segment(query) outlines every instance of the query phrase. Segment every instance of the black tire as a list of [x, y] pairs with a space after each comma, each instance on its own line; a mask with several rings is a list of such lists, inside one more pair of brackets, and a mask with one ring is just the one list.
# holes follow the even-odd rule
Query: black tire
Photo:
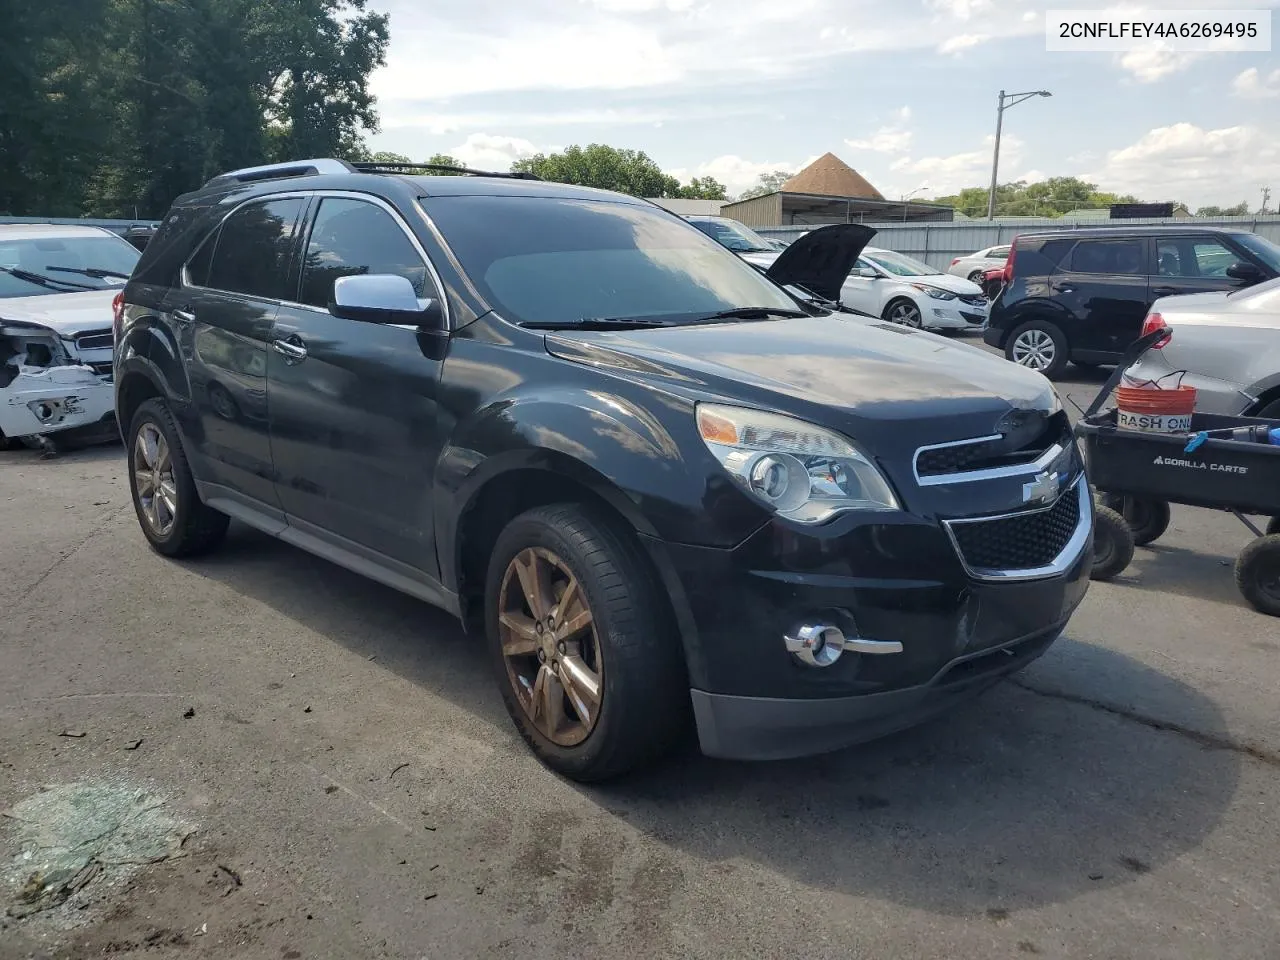
[[1247, 601], [1257, 610], [1265, 614], [1280, 617], [1280, 534], [1273, 534], [1253, 540], [1240, 554], [1235, 565], [1235, 577], [1238, 588]]
[[970, 272], [967, 279], [971, 282], [981, 286], [984, 276], [985, 271], [981, 270], [975, 270]]
[[[911, 298], [897, 297], [890, 301], [886, 306], [883, 312], [882, 317], [885, 321], [902, 325], [912, 329], [924, 329], [924, 317], [919, 307]], [[903, 319], [893, 319], [894, 314], [899, 312], [901, 307], [904, 315]], [[907, 313], [915, 318], [915, 322], [905, 319]]]
[[[1069, 362], [1070, 348], [1065, 336], [1057, 326], [1046, 321], [1032, 320], [1019, 326], [1010, 335], [1005, 345], [1005, 355], [1008, 360], [1035, 370], [1050, 379], [1057, 379]], [[1034, 339], [1039, 353], [1029, 352], [1019, 355], [1022, 350], [1031, 351], [1032, 344], [1028, 342]], [[1040, 361], [1035, 360], [1036, 355], [1040, 357]]]
[[1171, 518], [1171, 509], [1168, 502], [1156, 499], [1108, 494], [1101, 497], [1102, 505], [1121, 514], [1129, 526], [1136, 546], [1144, 546], [1157, 540], [1167, 531]]
[[1105, 581], [1112, 579], [1125, 570], [1133, 558], [1135, 547], [1132, 533], [1123, 516], [1109, 507], [1099, 505], [1095, 507], [1094, 530], [1094, 558], [1090, 576], [1092, 580]]
[[1266, 534], [1271, 535], [1280, 534], [1280, 516], [1272, 517], [1266, 529]]
[[[229, 525], [229, 517], [204, 504], [199, 498], [177, 427], [165, 402], [157, 397], [142, 402], [135, 413], [129, 427], [126, 452], [131, 495], [142, 531], [153, 549], [162, 555], [175, 558], [196, 556], [211, 551], [223, 541]], [[163, 437], [168, 448], [177, 503], [171, 528], [163, 531], [156, 530], [147, 518], [139, 492], [135, 451], [139, 433], [148, 425], [153, 426]]]
[[[579, 782], [596, 782], [622, 775], [664, 757], [689, 729], [690, 705], [683, 653], [666, 594], [637, 545], [610, 517], [592, 508], [566, 503], [535, 508], [514, 519], [499, 535], [490, 558], [485, 591], [486, 638], [505, 705], [522, 737], [541, 761], [556, 772]], [[572, 746], [559, 745], [538, 729], [518, 699], [503, 651], [499, 622], [504, 576], [517, 555], [531, 548], [548, 550], [565, 564], [585, 595], [602, 664], [602, 693], [594, 726], [582, 741]]]

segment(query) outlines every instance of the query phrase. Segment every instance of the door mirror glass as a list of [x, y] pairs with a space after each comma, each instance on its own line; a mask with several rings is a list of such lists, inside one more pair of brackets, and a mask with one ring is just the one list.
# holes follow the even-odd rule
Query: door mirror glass
[[1261, 270], [1253, 264], [1239, 261], [1232, 264], [1226, 271], [1226, 275], [1231, 278], [1252, 283], [1261, 281], [1263, 277]]
[[333, 316], [354, 321], [384, 324], [404, 324], [439, 328], [443, 321], [443, 312], [438, 300], [418, 298], [411, 282], [405, 277], [388, 274], [367, 274], [337, 278], [333, 285], [333, 294], [329, 309]]
[[876, 279], [879, 275], [874, 268], [867, 266], [856, 268], [855, 275], [861, 278], [868, 279]]

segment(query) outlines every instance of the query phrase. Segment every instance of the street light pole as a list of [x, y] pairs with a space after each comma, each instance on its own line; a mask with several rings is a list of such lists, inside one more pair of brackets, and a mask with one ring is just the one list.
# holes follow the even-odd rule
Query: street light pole
[[995, 136], [991, 182], [989, 196], [987, 220], [994, 220], [995, 213], [998, 179], [999, 154], [1002, 132], [1003, 113], [1007, 109], [1033, 97], [1048, 97], [1052, 96], [1051, 92], [1042, 90], [1007, 94], [1001, 89], [998, 99], [998, 105], [997, 124]]

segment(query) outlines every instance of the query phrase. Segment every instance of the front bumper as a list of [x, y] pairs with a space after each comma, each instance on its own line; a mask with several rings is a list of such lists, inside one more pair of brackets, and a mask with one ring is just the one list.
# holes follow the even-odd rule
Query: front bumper
[[114, 393], [112, 384], [88, 366], [73, 365], [42, 368], [25, 367], [6, 387], [0, 389], [0, 429], [6, 437], [13, 438], [42, 435], [97, 424], [114, 411]]
[[[733, 551], [664, 544], [672, 591], [683, 630], [692, 696], [701, 746], [708, 755], [749, 759], [781, 758], [826, 751], [868, 740], [921, 721], [982, 690], [1048, 649], [1085, 595], [1092, 558], [1091, 515], [1088, 488], [1081, 479], [1062, 496], [1080, 496], [1082, 508], [1077, 533], [1056, 563], [1029, 576], [1002, 578], [966, 567], [944, 523], [913, 515], [847, 516], [809, 534], [775, 520]], [[828, 668], [801, 665], [787, 650], [782, 639], [800, 623], [827, 622], [853, 637], [901, 643], [900, 653], [846, 653]]]

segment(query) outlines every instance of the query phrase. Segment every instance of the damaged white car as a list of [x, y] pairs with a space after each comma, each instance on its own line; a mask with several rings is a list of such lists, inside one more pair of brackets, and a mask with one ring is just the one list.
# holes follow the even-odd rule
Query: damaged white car
[[0, 447], [16, 440], [52, 451], [54, 436], [65, 431], [111, 427], [113, 412], [112, 361], [113, 357], [112, 302], [140, 258], [137, 249], [119, 236], [97, 227], [34, 225], [0, 225]]

